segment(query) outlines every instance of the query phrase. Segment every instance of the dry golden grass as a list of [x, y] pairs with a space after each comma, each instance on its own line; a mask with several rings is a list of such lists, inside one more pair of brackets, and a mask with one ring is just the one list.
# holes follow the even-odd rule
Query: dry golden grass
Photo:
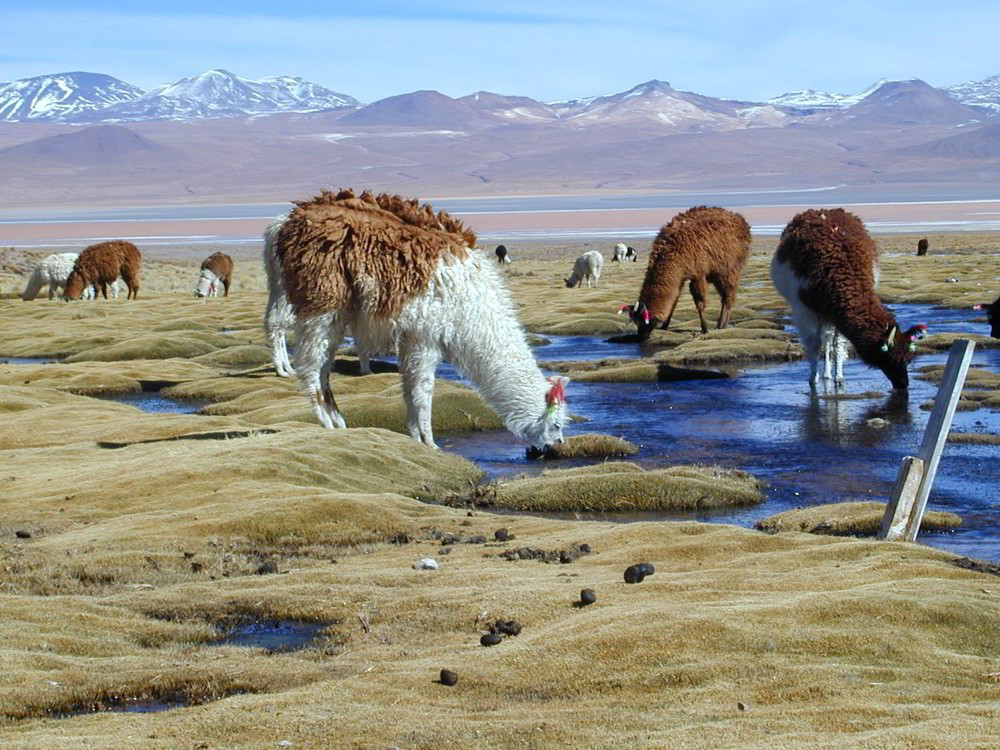
[[478, 489], [473, 498], [476, 504], [505, 509], [523, 511], [635, 512], [642, 511], [689, 510], [751, 505], [758, 503], [762, 498], [757, 481], [750, 475], [742, 471], [701, 466], [679, 466], [647, 471], [635, 464], [626, 462], [608, 462], [592, 466], [546, 470], [540, 476], [494, 483]]
[[622, 438], [608, 435], [596, 434], [571, 435], [565, 439], [563, 443], [552, 446], [550, 458], [602, 458], [621, 457], [635, 455], [640, 450], [637, 446]]
[[[756, 528], [769, 533], [796, 531], [837, 536], [874, 536], [880, 529], [886, 506], [877, 502], [851, 502], [847, 503], [834, 503], [791, 510], [762, 519], [755, 524]], [[957, 514], [939, 511], [927, 511], [922, 519], [921, 532], [946, 531], [956, 528], [962, 524], [962, 519]]]
[[[790, 533], [771, 536], [732, 526], [689, 523], [591, 524], [468, 511], [425, 502], [466, 491], [482, 475], [474, 465], [401, 436], [398, 375], [335, 376], [334, 391], [354, 429], [324, 432], [315, 425], [295, 384], [271, 375], [262, 358], [263, 275], [257, 261], [238, 261], [230, 299], [194, 301], [190, 296], [204, 248], [179, 263], [147, 263], [139, 302], [22, 302], [5, 294], [23, 288], [23, 276], [0, 270], [0, 356], [72, 356], [73, 363], [0, 367], [0, 747], [22, 750], [324, 747], [329, 748], [692, 748], [988, 748], [1000, 732], [1000, 578], [956, 567], [950, 554], [916, 545]], [[515, 261], [506, 271], [522, 316], [534, 332], [628, 333], [614, 307], [635, 300], [644, 264], [607, 264], [600, 290], [566, 290], [560, 283], [574, 257], [592, 246], [510, 248]], [[218, 626], [275, 617], [328, 624], [326, 640], [300, 653], [271, 655], [249, 648], [207, 646]], [[765, 280], [770, 241], [759, 242], [737, 301], [734, 330], [762, 332], [754, 341], [786, 343], [772, 337], [782, 306]], [[153, 415], [90, 395], [164, 387], [171, 395], [211, 401], [204, 415]], [[435, 429], [496, 426], [477, 397], [452, 383], [438, 383]], [[540, 477], [554, 487], [625, 480], [669, 484], [667, 476], [606, 464]], [[154, 714], [112, 713], [53, 718], [58, 713], [139, 696], [201, 704]], [[937, 262], [945, 241], [932, 236], [928, 267], [961, 279], [992, 261], [972, 246]], [[957, 292], [962, 284], [926, 276], [903, 257], [883, 260], [883, 283], [904, 271], [914, 277], [892, 293], [929, 294], [924, 285]], [[556, 551], [587, 542], [594, 552], [566, 565], [502, 558], [515, 544]], [[695, 342], [696, 314], [683, 297], [663, 353]], [[490, 650], [479, 646], [479, 635], [498, 617], [519, 619], [525, 630]], [[657, 573], [636, 586], [622, 582], [624, 568], [641, 560], [655, 564]], [[987, 273], [948, 304], [990, 299]], [[475, 544], [501, 526], [516, 534], [515, 542]], [[590, 608], [572, 606], [584, 586], [598, 593]], [[454, 688], [435, 683], [442, 667], [459, 673]], [[426, 555], [441, 562], [438, 572], [412, 569]], [[442, 549], [441, 531], [462, 540]], [[257, 574], [270, 561], [277, 574]]]

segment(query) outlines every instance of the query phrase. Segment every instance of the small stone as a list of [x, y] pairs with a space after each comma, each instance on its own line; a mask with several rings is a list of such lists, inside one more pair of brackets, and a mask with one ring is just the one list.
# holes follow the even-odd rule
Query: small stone
[[580, 601], [581, 605], [586, 606], [596, 602], [596, 594], [593, 589], [586, 588], [580, 591]]
[[501, 635], [494, 633], [487, 633], [482, 636], [480, 640], [481, 645], [489, 647], [499, 644], [504, 639]]
[[574, 556], [570, 552], [566, 550], [562, 550], [559, 554], [559, 562], [562, 564], [568, 564], [574, 562]]
[[498, 619], [490, 628], [490, 632], [495, 634], [515, 636], [519, 635], [522, 629], [521, 624], [516, 620], [508, 620]]
[[587, 543], [581, 543], [577, 549], [583, 554], [591, 554], [592, 550], [591, 546]]
[[31, 531], [23, 530], [18, 530], [14, 532], [16, 537], [22, 539], [28, 539], [32, 537]]
[[203, 564], [199, 562], [191, 562], [191, 571], [194, 573], [198, 573], [202, 572], [203, 568]]
[[495, 540], [501, 542], [508, 541], [511, 537], [507, 529], [502, 527], [494, 532], [494, 536]]
[[276, 562], [272, 560], [269, 560], [262, 563], [256, 570], [257, 575], [261, 575], [276, 574], [278, 571], [278, 566]]
[[413, 566], [415, 570], [439, 570], [439, 564], [432, 558], [426, 557], [421, 559]]
[[742, 702], [738, 702], [737, 705], [739, 711], [745, 711], [749, 708], [748, 704], [746, 704]]
[[458, 682], [458, 674], [448, 669], [442, 669], [440, 672], [440, 683], [447, 686], [453, 686]]
[[647, 574], [643, 570], [639, 564], [628, 566], [624, 572], [624, 581], [628, 584], [633, 584], [640, 583]]
[[638, 565], [639, 571], [644, 577], [655, 573], [655, 568], [652, 564], [648, 563], [639, 563]]

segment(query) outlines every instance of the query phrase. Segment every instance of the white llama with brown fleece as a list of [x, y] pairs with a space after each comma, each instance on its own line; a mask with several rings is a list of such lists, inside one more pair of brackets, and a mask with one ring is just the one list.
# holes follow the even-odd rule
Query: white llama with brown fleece
[[579, 256], [574, 263], [574, 267], [571, 276], [564, 280], [567, 288], [582, 286], [583, 279], [587, 281], [587, 288], [591, 288], [591, 279], [595, 286], [599, 286], [599, 279], [603, 270], [604, 260], [602, 254], [598, 251], [588, 251]]
[[434, 448], [431, 414], [435, 369], [443, 357], [457, 367], [474, 385], [510, 431], [542, 450], [561, 440], [566, 419], [565, 378], [546, 379], [536, 363], [513, 311], [513, 302], [492, 260], [474, 248], [476, 236], [447, 214], [398, 196], [361, 194], [345, 190], [337, 194], [326, 192], [308, 202], [299, 203], [280, 227], [267, 236], [283, 270], [286, 291], [297, 318], [298, 345], [294, 364], [320, 423], [329, 428], [347, 426], [330, 389], [327, 344], [335, 348], [350, 325], [357, 341], [371, 351], [395, 348], [398, 354], [410, 436]]
[[[287, 331], [295, 325], [296, 317], [287, 297], [283, 273], [275, 251], [276, 236], [287, 217], [282, 216], [271, 223], [267, 228], [264, 235], [265, 240], [263, 258], [268, 287], [269, 296], [264, 321], [266, 336], [271, 350], [272, 362], [277, 374], [282, 377], [296, 375], [288, 354], [287, 341]], [[367, 351], [355, 340], [355, 348], [359, 361], [361, 374], [371, 374], [370, 359]]]

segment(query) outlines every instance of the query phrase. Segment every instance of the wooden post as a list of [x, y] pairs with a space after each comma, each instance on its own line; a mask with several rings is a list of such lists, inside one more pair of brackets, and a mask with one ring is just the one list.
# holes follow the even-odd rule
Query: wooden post
[[920, 528], [930, 491], [966, 376], [976, 342], [960, 339], [953, 342], [922, 442], [916, 457], [904, 456], [893, 492], [884, 516], [877, 539], [914, 541]]

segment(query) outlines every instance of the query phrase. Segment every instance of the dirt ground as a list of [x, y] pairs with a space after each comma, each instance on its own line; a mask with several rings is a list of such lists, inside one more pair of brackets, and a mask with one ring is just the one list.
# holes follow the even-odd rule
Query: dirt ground
[[[352, 429], [326, 432], [318, 428], [296, 383], [273, 375], [260, 327], [266, 296], [258, 246], [161, 246], [147, 250], [139, 301], [67, 302], [17, 299], [32, 264], [48, 251], [7, 249], [0, 256], [0, 357], [53, 357], [59, 363], [0, 365], [0, 747], [33, 750], [76, 748], [573, 748], [988, 749], [1000, 734], [1000, 577], [926, 546], [788, 531], [772, 534], [723, 524], [582, 522], [503, 514], [432, 502], [469, 491], [483, 473], [462, 457], [427, 449], [404, 435], [399, 376], [390, 371], [358, 378], [348, 355], [332, 386]], [[534, 333], [627, 333], [616, 306], [636, 299], [649, 243], [635, 264], [606, 263], [599, 289], [566, 289], [561, 280], [584, 249], [610, 253], [613, 243], [507, 243], [514, 262], [504, 269], [524, 326]], [[1000, 234], [931, 236], [931, 256], [911, 258], [918, 236], [879, 237], [886, 299], [968, 306], [1000, 295]], [[734, 311], [732, 338], [699, 335], [693, 304], [682, 296], [662, 362], [724, 362], [736, 348], [746, 358], [800, 356], [795, 340], [777, 329], [783, 305], [766, 279], [774, 237], [756, 241]], [[210, 643], [227, 627], [274, 620], [301, 620], [324, 625], [321, 639], [290, 654]], [[500, 428], [497, 418], [468, 388], [439, 380], [435, 394], [434, 431]], [[237, 260], [229, 299], [192, 298], [200, 260], [219, 248]], [[101, 396], [153, 390], [208, 402], [198, 414], [151, 414]], [[103, 710], [142, 699], [185, 705], [153, 714]], [[513, 619], [523, 627], [489, 648], [479, 641], [496, 621]], [[624, 570], [645, 561], [656, 569], [640, 583], [625, 583]], [[571, 375], [629, 369], [620, 363], [577, 364]], [[976, 392], [997, 391], [997, 378], [977, 381]], [[454, 686], [439, 681], [442, 668], [458, 674]], [[438, 570], [414, 569], [426, 556], [438, 562]], [[597, 601], [582, 607], [580, 590], [590, 588]]]

